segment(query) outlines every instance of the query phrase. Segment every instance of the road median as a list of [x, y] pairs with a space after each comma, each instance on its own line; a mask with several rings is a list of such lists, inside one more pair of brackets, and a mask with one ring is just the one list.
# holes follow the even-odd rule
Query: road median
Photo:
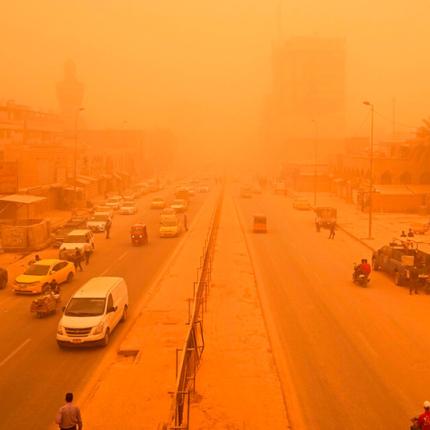
[[269, 428], [283, 430], [289, 428], [281, 387], [271, 349], [259, 301], [253, 268], [231, 195], [227, 194], [224, 201], [214, 258], [214, 264], [204, 327], [205, 337], [205, 349], [196, 383], [196, 390], [191, 407], [191, 428], [200, 430], [243, 429], [248, 428], [265, 430]]

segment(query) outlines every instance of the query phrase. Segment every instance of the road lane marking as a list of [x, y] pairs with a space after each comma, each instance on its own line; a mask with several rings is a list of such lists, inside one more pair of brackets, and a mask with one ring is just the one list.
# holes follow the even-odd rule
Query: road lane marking
[[371, 346], [369, 342], [361, 331], [357, 331], [357, 336], [360, 341], [367, 351], [375, 358], [379, 357], [378, 356], [378, 354], [375, 349]]
[[121, 261], [122, 259], [126, 257], [126, 256], [129, 252], [130, 251], [125, 251], [123, 254], [118, 257], [117, 261]]
[[0, 362], [0, 367], [1, 367], [5, 364], [22, 349], [29, 343], [31, 339], [29, 338], [28, 338], [5, 358]]
[[99, 276], [103, 276], [112, 269], [115, 264], [120, 261], [123, 260], [130, 251], [125, 251], [124, 253], [119, 256], [113, 264], [109, 266], [103, 271], [99, 274]]

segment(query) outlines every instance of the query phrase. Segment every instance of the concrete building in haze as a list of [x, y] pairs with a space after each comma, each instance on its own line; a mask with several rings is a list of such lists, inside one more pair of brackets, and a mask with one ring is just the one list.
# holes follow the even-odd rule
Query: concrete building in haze
[[275, 151], [281, 154], [286, 151], [302, 157], [312, 156], [314, 139], [321, 141], [320, 147], [328, 152], [345, 137], [346, 95], [345, 44], [343, 39], [311, 37], [294, 37], [275, 47], [273, 51], [272, 78], [272, 87], [266, 114], [266, 119], [268, 130], [267, 136], [270, 144]]

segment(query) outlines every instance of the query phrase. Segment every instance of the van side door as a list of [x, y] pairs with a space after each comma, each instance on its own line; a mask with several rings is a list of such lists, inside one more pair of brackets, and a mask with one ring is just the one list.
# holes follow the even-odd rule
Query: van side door
[[107, 324], [109, 327], [111, 332], [112, 332], [116, 325], [116, 316], [118, 312], [118, 309], [115, 311], [112, 310], [115, 306], [114, 301], [111, 292], [108, 297], [106, 309], [106, 316]]

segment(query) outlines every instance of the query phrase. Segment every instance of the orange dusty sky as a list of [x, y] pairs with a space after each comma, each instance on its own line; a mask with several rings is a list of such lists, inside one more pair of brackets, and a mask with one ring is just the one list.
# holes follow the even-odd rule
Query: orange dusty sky
[[[0, 25], [2, 35], [0, 80], [1, 100], [13, 99], [21, 103], [48, 109], [56, 109], [54, 85], [60, 77], [64, 61], [70, 57], [77, 62], [79, 78], [86, 86], [85, 115], [89, 126], [122, 127], [126, 120], [126, 127], [168, 126], [194, 141], [222, 141], [229, 145], [235, 142], [257, 140], [260, 133], [260, 119], [264, 97], [270, 90], [271, 43], [277, 35], [275, 17], [278, 1], [251, 0], [10, 0], [2, 2]], [[415, 125], [421, 118], [430, 114], [430, 60], [428, 54], [430, 2], [426, 0], [405, 1], [401, 0], [283, 0], [283, 37], [309, 35], [344, 37], [347, 43], [348, 65], [348, 125], [350, 134], [363, 134], [363, 119], [366, 112], [360, 101], [367, 99], [374, 101], [377, 110], [388, 119], [379, 118], [377, 126], [380, 134], [391, 131], [391, 108], [393, 96], [397, 101], [397, 118], [400, 123]], [[398, 131], [410, 130], [398, 125]]]

